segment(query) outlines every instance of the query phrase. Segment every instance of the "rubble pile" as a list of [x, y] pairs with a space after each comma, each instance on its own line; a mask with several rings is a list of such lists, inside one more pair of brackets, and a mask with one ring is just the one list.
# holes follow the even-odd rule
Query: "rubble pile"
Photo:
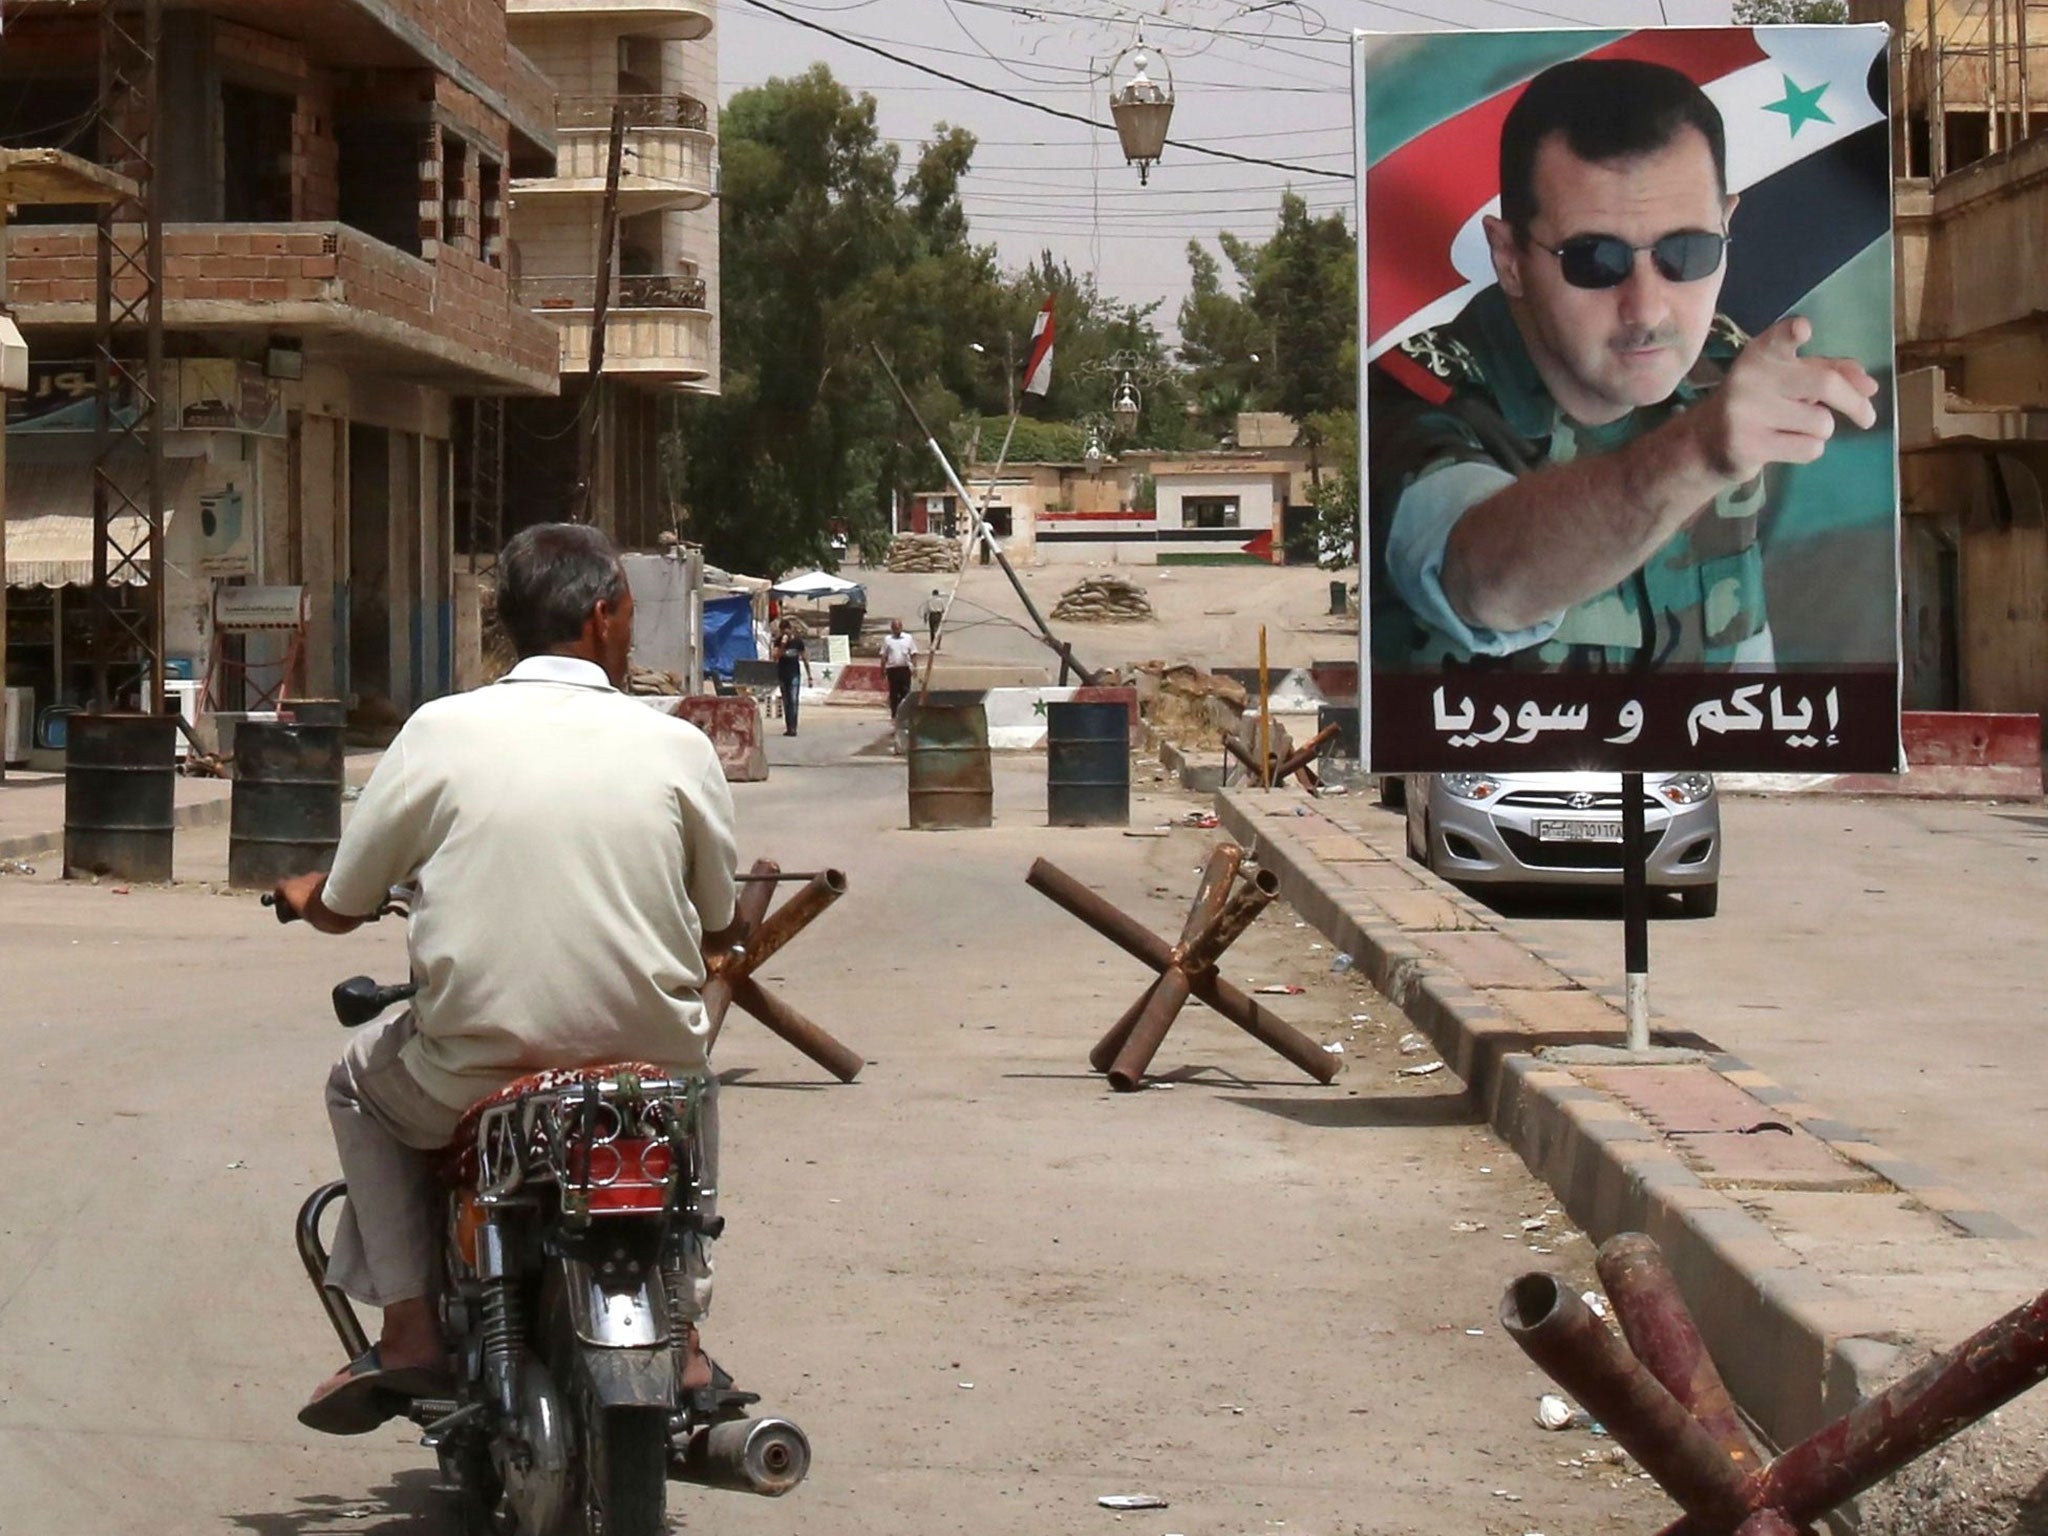
[[1210, 750], [1218, 749], [1222, 733], [1235, 729], [1250, 703], [1247, 691], [1233, 679], [1186, 664], [1171, 665], [1154, 660], [1136, 666], [1134, 679], [1144, 717], [1159, 734], [1183, 747]]
[[899, 573], [951, 573], [960, 569], [961, 551], [958, 541], [937, 535], [917, 534], [900, 534], [893, 539], [885, 560], [886, 570]]
[[1052, 611], [1052, 619], [1073, 622], [1134, 622], [1154, 618], [1154, 610], [1143, 588], [1125, 578], [1114, 576], [1088, 577], [1067, 590]]

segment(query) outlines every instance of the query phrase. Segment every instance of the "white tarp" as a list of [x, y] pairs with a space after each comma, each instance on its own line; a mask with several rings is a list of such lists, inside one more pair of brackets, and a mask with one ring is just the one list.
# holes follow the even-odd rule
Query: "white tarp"
[[802, 598], [820, 598], [841, 595], [857, 590], [858, 584], [822, 571], [813, 570], [778, 582], [770, 589], [776, 596]]

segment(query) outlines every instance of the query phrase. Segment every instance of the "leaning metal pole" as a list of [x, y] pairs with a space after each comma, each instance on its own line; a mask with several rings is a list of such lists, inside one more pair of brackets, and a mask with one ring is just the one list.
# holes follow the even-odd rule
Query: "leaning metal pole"
[[[99, 154], [132, 178], [139, 192], [135, 203], [101, 204], [96, 219], [95, 371], [96, 407], [92, 467], [93, 537], [93, 684], [95, 709], [106, 711], [117, 703], [111, 673], [117, 651], [139, 655], [140, 689], [150, 709], [164, 707], [164, 538], [162, 224], [157, 164], [160, 156], [161, 0], [144, 0], [140, 7], [109, 2], [99, 18]], [[115, 605], [115, 587], [132, 587], [140, 592], [139, 613]], [[124, 214], [135, 235], [124, 248], [120, 231]]]
[[[871, 341], [871, 349], [957, 495], [975, 517], [977, 530], [984, 527], [974, 501], [879, 346]], [[1072, 664], [1084, 684], [1095, 685], [1099, 676], [1081, 664], [1073, 655], [1071, 646], [1058, 640], [1030, 597], [1003, 551], [990, 540], [988, 545], [1017, 597], [1038, 631], [1043, 643], [1062, 657], [1063, 664]]]

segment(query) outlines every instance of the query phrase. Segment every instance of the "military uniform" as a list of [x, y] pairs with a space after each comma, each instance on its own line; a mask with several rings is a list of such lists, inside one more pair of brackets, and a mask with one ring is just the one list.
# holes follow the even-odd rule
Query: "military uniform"
[[[1427, 581], [1394, 534], [1397, 510], [1416, 484], [1457, 465], [1488, 465], [1513, 475], [1615, 449], [1668, 421], [1718, 384], [1748, 338], [1725, 317], [1716, 316], [1701, 357], [1668, 399], [1596, 428], [1573, 423], [1551, 398], [1527, 351], [1504, 296], [1496, 285], [1483, 291], [1450, 323], [1419, 334], [1379, 358], [1370, 375], [1369, 557], [1372, 562], [1373, 650], [1377, 663], [1399, 669], [1461, 663], [1526, 670], [1599, 671], [1671, 666], [1716, 666], [1771, 660], [1758, 532], [1767, 497], [1768, 473], [1726, 491], [1625, 581], [1566, 610], [1557, 623], [1519, 636], [1499, 636], [1462, 625], [1438, 593], [1438, 617], [1403, 598], [1400, 588]], [[1467, 476], [1476, 485], [1499, 483], [1497, 475]]]

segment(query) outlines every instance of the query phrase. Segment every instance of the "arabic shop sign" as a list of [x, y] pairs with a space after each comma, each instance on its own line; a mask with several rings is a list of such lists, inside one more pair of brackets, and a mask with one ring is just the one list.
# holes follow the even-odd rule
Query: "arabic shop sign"
[[[164, 421], [168, 431], [226, 430], [273, 436], [285, 434], [285, 412], [278, 384], [252, 362], [218, 358], [170, 360], [165, 365]], [[97, 406], [94, 363], [89, 359], [31, 360], [28, 390], [7, 397], [7, 427], [12, 432], [93, 432], [96, 428]], [[133, 422], [137, 409], [135, 389], [117, 374], [114, 381], [113, 417], [117, 427]]]

